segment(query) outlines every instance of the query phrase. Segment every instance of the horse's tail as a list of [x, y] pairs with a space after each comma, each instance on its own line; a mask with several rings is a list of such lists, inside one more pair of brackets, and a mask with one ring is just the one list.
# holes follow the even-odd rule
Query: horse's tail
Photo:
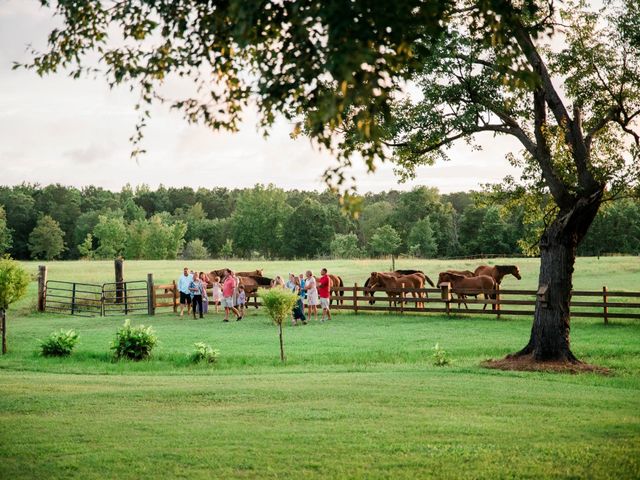
[[426, 274], [424, 275], [427, 282], [428, 282], [431, 287], [435, 288], [435, 285], [429, 277]]
[[341, 288], [340, 292], [339, 290], [340, 301], [340, 305], [343, 305], [344, 303], [344, 295], [345, 293], [343, 289], [342, 288], [344, 287], [344, 283], [342, 277], [338, 275], [339, 285]]

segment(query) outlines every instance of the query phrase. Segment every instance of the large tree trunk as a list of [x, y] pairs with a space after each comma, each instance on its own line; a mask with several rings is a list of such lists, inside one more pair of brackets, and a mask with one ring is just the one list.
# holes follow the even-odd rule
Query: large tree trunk
[[539, 287], [546, 287], [546, 299], [539, 299], [536, 305], [534, 319], [529, 342], [524, 348], [510, 357], [518, 357], [531, 354], [533, 361], [556, 361], [576, 363], [578, 359], [572, 353], [570, 347], [570, 306], [573, 274], [577, 247], [583, 238], [596, 215], [602, 200], [602, 191], [587, 197], [580, 198], [569, 211], [561, 212], [551, 225], [547, 227], [540, 241], [541, 264], [539, 278]]

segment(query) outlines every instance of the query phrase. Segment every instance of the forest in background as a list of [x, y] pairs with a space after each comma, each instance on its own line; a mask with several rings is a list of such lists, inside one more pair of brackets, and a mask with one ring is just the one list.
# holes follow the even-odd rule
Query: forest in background
[[[479, 255], [535, 255], [541, 222], [531, 220], [524, 207], [502, 202], [489, 192], [462, 192], [441, 195], [436, 188], [418, 187], [410, 190], [362, 194], [360, 214], [356, 218], [343, 214], [338, 195], [331, 192], [284, 190], [271, 185], [259, 185], [246, 189], [172, 187], [153, 190], [144, 185], [136, 187], [127, 186], [117, 193], [93, 185], [80, 189], [58, 184], [45, 186], [22, 184], [17, 186], [0, 186], [0, 255], [8, 254], [17, 259], [102, 259], [120, 256], [130, 259], [158, 259], [226, 257], [282, 259], [327, 257], [352, 258], [394, 254], [430, 258], [460, 257]], [[624, 199], [605, 204], [578, 250], [579, 255], [640, 254], [640, 201]]]

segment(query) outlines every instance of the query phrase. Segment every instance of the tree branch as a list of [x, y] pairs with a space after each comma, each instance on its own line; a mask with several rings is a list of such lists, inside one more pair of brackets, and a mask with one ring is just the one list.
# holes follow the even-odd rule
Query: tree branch
[[555, 118], [557, 123], [565, 131], [565, 140], [571, 148], [573, 160], [576, 166], [578, 177], [578, 182], [582, 189], [589, 193], [599, 190], [600, 186], [593, 176], [588, 167], [589, 152], [582, 132], [577, 123], [571, 119], [561, 98], [553, 85], [551, 77], [543, 60], [537, 50], [529, 33], [521, 21], [516, 21], [514, 25], [514, 35], [523, 53], [534, 70], [538, 75], [541, 83], [539, 91], [543, 93], [545, 101]]

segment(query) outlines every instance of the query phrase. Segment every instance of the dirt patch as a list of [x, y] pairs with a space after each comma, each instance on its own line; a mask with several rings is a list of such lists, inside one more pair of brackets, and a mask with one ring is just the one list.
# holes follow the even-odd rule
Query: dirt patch
[[603, 375], [611, 375], [612, 371], [607, 368], [581, 362], [557, 361], [538, 361], [534, 360], [532, 355], [525, 355], [516, 357], [507, 357], [496, 360], [492, 359], [482, 362], [481, 367], [511, 371], [536, 371], [577, 374], [580, 373], [595, 373]]

